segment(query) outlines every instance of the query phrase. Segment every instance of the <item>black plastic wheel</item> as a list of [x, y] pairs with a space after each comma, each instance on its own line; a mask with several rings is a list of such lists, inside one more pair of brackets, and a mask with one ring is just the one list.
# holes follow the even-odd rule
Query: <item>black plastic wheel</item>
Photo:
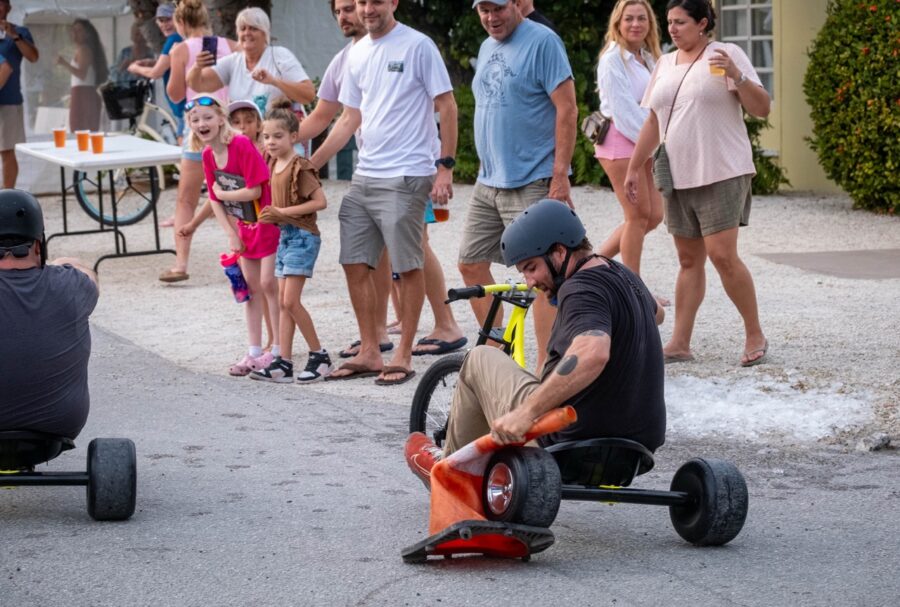
[[89, 481], [87, 487], [87, 505], [89, 515], [96, 520], [122, 520], [130, 518], [134, 512], [136, 500], [136, 452], [134, 443], [128, 439], [107, 439], [93, 439], [88, 447], [87, 470]]
[[670, 490], [688, 493], [694, 499], [690, 506], [673, 506], [669, 508], [671, 521], [677, 533], [688, 542], [702, 546], [713, 546], [726, 544], [737, 536], [743, 527], [748, 511], [748, 493], [745, 481], [738, 468], [726, 460], [694, 458], [682, 465], [673, 478]]
[[[120, 169], [113, 171], [113, 180], [115, 185], [117, 202], [117, 220], [119, 225], [129, 225], [137, 223], [148, 215], [159, 198], [160, 192], [158, 171], [156, 167], [142, 167], [140, 168]], [[113, 215], [112, 202], [106, 190], [109, 186], [109, 171], [101, 171], [99, 182], [95, 181], [96, 173], [92, 176], [82, 171], [74, 171], [73, 176], [73, 187], [77, 201], [83, 210], [93, 219], [106, 225], [113, 225]], [[101, 185], [104, 189], [103, 212], [101, 216], [98, 194], [98, 189]]]
[[490, 520], [522, 524], [540, 527], [549, 527], [556, 518], [561, 500], [561, 478], [559, 469], [552, 455], [543, 449], [531, 447], [507, 447], [495, 453], [491, 458], [485, 471], [482, 494], [485, 515]]
[[446, 433], [453, 393], [458, 375], [466, 354], [462, 352], [444, 356], [432, 364], [422, 376], [414, 395], [410, 415], [409, 432], [423, 432], [433, 440], [437, 446], [442, 447], [446, 437]]

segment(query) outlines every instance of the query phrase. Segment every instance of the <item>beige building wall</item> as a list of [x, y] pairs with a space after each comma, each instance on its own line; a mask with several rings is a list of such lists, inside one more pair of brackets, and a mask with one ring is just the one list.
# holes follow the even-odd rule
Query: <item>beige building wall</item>
[[778, 161], [786, 170], [792, 189], [835, 193], [843, 191], [835, 183], [828, 179], [820, 166], [816, 155], [805, 139], [812, 135], [812, 123], [803, 88], [803, 81], [808, 63], [807, 51], [825, 20], [828, 0], [773, 0], [774, 71], [775, 97], [770, 118], [772, 128], [762, 133], [761, 142], [764, 147], [778, 152]]

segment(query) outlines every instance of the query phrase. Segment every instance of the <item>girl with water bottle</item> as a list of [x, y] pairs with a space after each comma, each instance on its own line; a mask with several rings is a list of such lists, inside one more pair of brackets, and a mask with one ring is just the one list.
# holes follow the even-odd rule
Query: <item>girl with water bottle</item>
[[[247, 376], [251, 371], [266, 369], [280, 352], [279, 344], [273, 344], [271, 352], [262, 352], [262, 326], [263, 306], [269, 304], [275, 336], [279, 335], [277, 285], [274, 276], [275, 256], [280, 232], [276, 224], [258, 222], [258, 216], [271, 202], [268, 167], [253, 143], [230, 126], [226, 112], [218, 100], [209, 96], [199, 96], [185, 106], [191, 131], [190, 148], [196, 151], [202, 150], [202, 164], [215, 217], [228, 238], [229, 251], [240, 255], [240, 266], [251, 295], [245, 308], [249, 345], [247, 353], [228, 369], [233, 376]], [[257, 298], [256, 294], [266, 294]]]
[[301, 295], [307, 278], [312, 276], [321, 243], [317, 222], [317, 212], [326, 208], [326, 199], [316, 172], [310, 162], [295, 152], [294, 145], [297, 141], [299, 123], [287, 97], [273, 101], [263, 124], [263, 142], [266, 150], [272, 191], [272, 204], [260, 211], [259, 223], [281, 225], [281, 233], [276, 256], [275, 273], [279, 283], [281, 356], [276, 357], [266, 369], [252, 372], [251, 378], [266, 381], [285, 383], [294, 381], [292, 350], [295, 323], [310, 348], [305, 370], [295, 375], [297, 383], [309, 383], [328, 375], [332, 368], [330, 357], [321, 344], [311, 317], [301, 301]]

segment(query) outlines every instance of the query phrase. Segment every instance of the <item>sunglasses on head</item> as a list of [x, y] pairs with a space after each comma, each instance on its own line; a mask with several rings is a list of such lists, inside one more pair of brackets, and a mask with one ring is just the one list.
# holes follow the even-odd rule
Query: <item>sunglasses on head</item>
[[198, 106], [206, 107], [210, 107], [215, 106], [221, 107], [221, 104], [214, 97], [203, 96], [194, 99], [186, 103], [185, 108], [185, 112], [189, 111]]

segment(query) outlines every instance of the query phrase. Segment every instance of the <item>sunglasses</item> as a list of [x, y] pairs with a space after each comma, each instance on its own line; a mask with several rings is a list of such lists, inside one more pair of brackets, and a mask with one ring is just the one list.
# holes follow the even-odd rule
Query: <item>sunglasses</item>
[[[11, 254], [15, 258], [22, 258], [27, 257], [35, 241], [25, 243], [8, 247], [0, 247], [0, 259], [4, 258], [7, 254]], [[1, 4], [3, 0], [0, 0]]]
[[198, 97], [186, 103], [184, 111], [187, 112], [198, 106], [206, 107], [210, 107], [215, 106], [222, 107], [220, 103], [215, 98], [207, 96], [201, 96], [203, 97]]

